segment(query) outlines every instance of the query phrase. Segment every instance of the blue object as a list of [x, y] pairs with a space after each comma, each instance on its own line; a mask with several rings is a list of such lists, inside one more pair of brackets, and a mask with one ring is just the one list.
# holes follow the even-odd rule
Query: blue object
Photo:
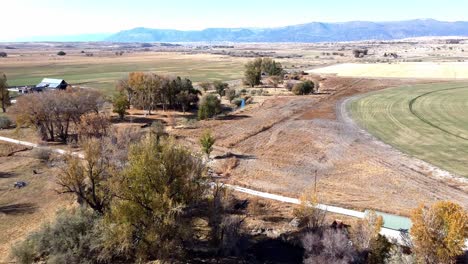
[[241, 104], [241, 106], [239, 107], [244, 108], [245, 106], [245, 99], [242, 99]]

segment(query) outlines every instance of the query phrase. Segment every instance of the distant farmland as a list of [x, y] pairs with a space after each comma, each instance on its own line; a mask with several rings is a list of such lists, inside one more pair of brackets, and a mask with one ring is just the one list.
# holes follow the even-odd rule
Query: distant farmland
[[8, 83], [13, 86], [20, 85], [37, 84], [45, 77], [65, 79], [69, 83], [100, 89], [107, 93], [112, 92], [116, 81], [133, 71], [148, 71], [181, 76], [189, 78], [194, 82], [216, 80], [227, 80], [238, 79], [242, 77], [243, 59], [210, 55], [187, 55], [179, 53], [147, 53], [130, 53], [117, 57], [113, 56], [91, 57], [68, 55], [63, 57], [40, 55], [36, 53], [23, 57], [13, 56], [0, 60], [0, 71], [5, 72], [8, 78]]
[[315, 69], [309, 72], [324, 74], [336, 74], [337, 76], [350, 77], [388, 78], [422, 78], [445, 79], [468, 79], [468, 62], [403, 62], [401, 63], [394, 63], [390, 64], [386, 63], [346, 63]]
[[380, 139], [409, 154], [454, 173], [468, 177], [468, 83], [446, 83], [444, 84], [418, 85], [388, 89], [372, 93], [350, 103], [349, 108], [353, 117], [363, 127]]

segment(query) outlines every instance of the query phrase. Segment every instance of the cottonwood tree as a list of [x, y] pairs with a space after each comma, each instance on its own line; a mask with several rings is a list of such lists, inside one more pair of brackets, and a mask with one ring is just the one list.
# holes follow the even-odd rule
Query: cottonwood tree
[[128, 96], [131, 104], [135, 107], [140, 109], [147, 110], [149, 114], [159, 105], [165, 110], [167, 107], [184, 111], [198, 102], [198, 96], [200, 92], [193, 87], [192, 83], [189, 79], [177, 77], [173, 78], [152, 73], [134, 72], [129, 74], [128, 82], [122, 81], [119, 85], [128, 88], [120, 88], [120, 90], [126, 90], [129, 94]]
[[410, 233], [413, 239], [414, 248], [417, 258], [423, 263], [454, 263], [457, 256], [462, 255], [464, 251], [465, 241], [468, 237], [468, 212], [459, 205], [449, 201], [439, 201], [429, 207], [422, 205], [412, 212], [411, 219], [413, 224]]
[[54, 91], [50, 91], [39, 93], [32, 93], [19, 97], [16, 104], [11, 108], [11, 112], [16, 121], [19, 126], [30, 125], [36, 127], [43, 140], [55, 141], [57, 138], [66, 143], [71, 131], [76, 129], [81, 121], [81, 117], [86, 114], [93, 113], [98, 114], [101, 107], [104, 102], [100, 93], [95, 91], [90, 90], [76, 89], [78, 90]]
[[156, 107], [158, 91], [160, 91], [162, 82], [158, 75], [153, 74], [149, 74], [141, 72], [133, 72], [129, 74], [128, 82], [128, 86], [132, 89], [133, 93], [132, 98], [132, 104], [136, 107], [147, 111], [150, 116], [152, 111]]
[[79, 138], [82, 140], [93, 138], [102, 138], [108, 135], [111, 126], [110, 119], [107, 115], [103, 114], [99, 114], [92, 112], [94, 113], [85, 114], [80, 117], [80, 121], [77, 125], [76, 131]]
[[0, 73], [0, 95], [1, 107], [3, 112], [6, 112], [6, 107], [10, 105], [11, 104], [10, 99], [7, 82], [7, 78], [5, 74], [1, 72]]
[[84, 156], [83, 160], [78, 157], [69, 154], [65, 159], [65, 165], [62, 169], [62, 171], [58, 176], [57, 182], [60, 187], [58, 193], [70, 193], [75, 195], [79, 203], [88, 206], [95, 211], [102, 214], [107, 210], [112, 196], [107, 182], [110, 176], [112, 165], [109, 158], [108, 150], [102, 140], [94, 139], [88, 139], [82, 143]]
[[261, 68], [262, 72], [266, 73], [269, 76], [282, 76], [284, 73], [283, 67], [282, 67], [281, 63], [277, 62], [274, 60], [270, 58], [264, 58], [262, 59]]
[[182, 241], [187, 239], [186, 233], [190, 231], [190, 226], [183, 223], [184, 216], [188, 213], [188, 209], [192, 207], [200, 201], [207, 187], [205, 183], [205, 168], [200, 158], [194, 155], [184, 147], [177, 145], [170, 139], [157, 143], [156, 137], [148, 136], [141, 142], [132, 146], [130, 150], [127, 164], [113, 181], [112, 188], [115, 198], [110, 212], [107, 216], [107, 220], [112, 224], [117, 232], [113, 233], [113, 243], [120, 245], [126, 245], [135, 249], [137, 260], [142, 261], [158, 259], [163, 261], [177, 256], [182, 250]]
[[246, 64], [245, 63], [244, 79], [245, 83], [251, 87], [253, 87], [261, 84], [262, 64], [262, 60], [261, 58], [257, 58], [256, 60], [250, 61]]
[[270, 58], [256, 58], [256, 59], [245, 64], [244, 78], [244, 82], [248, 85], [252, 87], [256, 86], [261, 84], [262, 73], [264, 73], [271, 77], [272, 76], [278, 76], [278, 79], [284, 75], [284, 71], [281, 64]]

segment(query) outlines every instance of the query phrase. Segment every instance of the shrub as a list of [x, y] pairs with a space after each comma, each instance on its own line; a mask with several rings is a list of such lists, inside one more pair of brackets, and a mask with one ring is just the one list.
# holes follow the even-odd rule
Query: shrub
[[301, 203], [294, 211], [294, 216], [299, 219], [299, 227], [304, 229], [313, 231], [317, 231], [321, 230], [324, 226], [325, 217], [327, 212], [318, 208], [317, 207], [318, 203], [318, 199], [313, 191], [306, 191], [301, 195], [300, 199]]
[[0, 52], [0, 57], [7, 57], [8, 56], [6, 52]]
[[356, 253], [351, 243], [344, 230], [340, 229], [333, 229], [329, 228], [322, 232], [307, 232], [301, 240], [305, 252], [304, 259], [304, 263], [308, 264], [317, 263], [354, 263], [356, 260]]
[[204, 92], [208, 92], [207, 91], [212, 89], [213, 85], [212, 83], [208, 82], [202, 82], [198, 85], [203, 89]]
[[59, 56], [65, 56], [66, 54], [66, 52], [62, 51], [60, 51], [56, 54]]
[[271, 203], [268, 201], [267, 200], [263, 201], [257, 197], [253, 197], [255, 198], [250, 199], [248, 205], [247, 210], [249, 214], [255, 216], [262, 215], [266, 214], [269, 207], [271, 207]]
[[34, 148], [32, 152], [33, 157], [34, 157], [40, 160], [45, 162], [49, 161], [50, 157], [52, 153], [50, 149], [44, 148]]
[[368, 49], [355, 49], [354, 51], [353, 49], [353, 54], [355, 58], [361, 58], [367, 55], [368, 55]]
[[294, 82], [289, 81], [285, 83], [284, 88], [288, 90], [288, 91], [292, 91], [292, 90], [294, 86]]
[[221, 102], [215, 95], [209, 94], [207, 95], [206, 95], [201, 99], [198, 112], [198, 116], [199, 120], [203, 120], [209, 118], [211, 118], [220, 113], [221, 113]]
[[237, 97], [237, 95], [235, 89], [227, 89], [225, 94], [227, 99], [231, 102], [231, 101]]
[[230, 84], [219, 81], [215, 81], [213, 84], [216, 91], [221, 97], [224, 96], [225, 96], [226, 89], [228, 89], [229, 85]]
[[12, 123], [10, 119], [8, 117], [4, 116], [0, 116], [0, 129], [6, 129], [10, 127], [11, 127]]
[[122, 92], [115, 95], [112, 102], [113, 104], [113, 112], [118, 114], [120, 120], [123, 120], [127, 110], [130, 106], [130, 103], [127, 96]]
[[313, 82], [309, 81], [305, 81], [303, 82], [298, 83], [292, 88], [292, 92], [296, 95], [307, 95], [314, 92], [314, 88], [315, 86]]
[[100, 236], [97, 231], [97, 227], [99, 222], [99, 216], [91, 211], [82, 209], [71, 211], [63, 211], [59, 212], [56, 219], [53, 223], [44, 225], [36, 232], [29, 235], [26, 240], [15, 245], [12, 249], [12, 255], [21, 263], [43, 262], [50, 263], [95, 263], [99, 262]]

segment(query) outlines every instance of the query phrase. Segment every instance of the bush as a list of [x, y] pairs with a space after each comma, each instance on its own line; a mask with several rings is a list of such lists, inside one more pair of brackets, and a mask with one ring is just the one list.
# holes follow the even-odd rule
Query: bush
[[60, 51], [56, 54], [59, 56], [64, 56], [67, 54], [63, 51]]
[[349, 239], [344, 230], [338, 229], [333, 229], [329, 228], [322, 232], [308, 232], [301, 240], [303, 246], [305, 251], [304, 263], [308, 264], [317, 263], [354, 263], [356, 260], [356, 253]]
[[313, 82], [309, 81], [305, 81], [303, 82], [298, 83], [292, 88], [292, 92], [296, 95], [307, 95], [314, 92], [314, 90], [315, 86]]
[[122, 92], [120, 93], [115, 95], [112, 101], [113, 107], [113, 112], [118, 114], [120, 120], [123, 120], [127, 110], [130, 106], [130, 103], [127, 96], [123, 93]]
[[8, 117], [4, 116], [0, 116], [0, 129], [6, 129], [10, 127], [11, 127], [12, 123], [10, 119]]
[[237, 106], [238, 107], [240, 107], [242, 103], [242, 100], [244, 99], [239, 98], [235, 98], [231, 103]]
[[224, 96], [225, 96], [226, 90], [227, 88], [228, 90], [229, 85], [230, 84], [219, 81], [215, 81], [213, 84], [216, 91], [221, 97]]
[[0, 52], [0, 57], [7, 57], [7, 53], [5, 52]]
[[220, 113], [221, 113], [221, 103], [217, 96], [210, 94], [208, 94], [201, 99], [198, 112], [198, 118], [199, 120], [203, 120], [209, 118], [211, 118]]
[[233, 89], [227, 89], [225, 94], [227, 99], [231, 102], [231, 101], [237, 97], [236, 91]]
[[49, 161], [50, 157], [52, 153], [50, 149], [44, 148], [34, 148], [32, 152], [33, 157], [34, 157], [40, 160], [45, 162]]
[[83, 209], [79, 209], [74, 211], [63, 211], [59, 213], [55, 221], [51, 224], [47, 224], [43, 226], [36, 232], [29, 235], [26, 240], [15, 245], [12, 249], [12, 254], [18, 262], [23, 263], [41, 262], [54, 263], [95, 263], [99, 262], [99, 258], [100, 240], [101, 236], [97, 231], [97, 227], [100, 219], [98, 215], [88, 210]]
[[288, 90], [288, 91], [292, 91], [292, 90], [294, 86], [294, 82], [289, 81], [285, 83], [284, 88]]

